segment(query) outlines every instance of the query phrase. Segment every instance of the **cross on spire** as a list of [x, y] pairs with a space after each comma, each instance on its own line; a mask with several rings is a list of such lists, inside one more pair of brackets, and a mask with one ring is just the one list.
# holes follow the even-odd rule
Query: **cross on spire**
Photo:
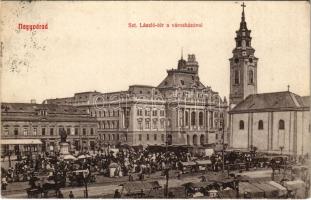
[[242, 8], [242, 21], [246, 21], [245, 20], [244, 8], [247, 6], [244, 4], [244, 1], [241, 6]]
[[245, 6], [244, 1], [241, 6], [243, 9], [243, 13], [244, 11], [244, 7], [246, 7], [246, 4]]
[[290, 90], [290, 85], [287, 85], [287, 88], [289, 92]]

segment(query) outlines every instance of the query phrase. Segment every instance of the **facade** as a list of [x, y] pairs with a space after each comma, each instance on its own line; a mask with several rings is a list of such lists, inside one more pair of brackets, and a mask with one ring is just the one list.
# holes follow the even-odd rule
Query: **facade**
[[285, 92], [267, 93], [251, 95], [249, 96], [230, 111], [230, 133], [230, 146], [239, 149], [249, 149], [252, 147], [257, 147], [259, 151], [297, 155], [302, 155], [309, 152], [310, 134], [310, 97], [301, 97], [293, 93], [287, 91]]
[[60, 137], [59, 132], [61, 129], [65, 129], [68, 135], [67, 140], [70, 144], [71, 150], [95, 150], [97, 137], [97, 121], [87, 113], [72, 106], [49, 104], [17, 103], [2, 103], [1, 108], [1, 128], [2, 152], [6, 153], [10, 152], [24, 154], [36, 152], [53, 152], [59, 150]]
[[255, 50], [251, 46], [250, 30], [247, 29], [245, 18], [244, 8], [243, 6], [242, 17], [240, 28], [237, 32], [236, 45], [233, 51], [233, 56], [230, 60], [230, 100], [229, 123], [229, 147], [235, 149], [250, 149], [256, 146], [259, 151], [278, 153], [283, 153], [295, 155], [300, 155], [309, 152], [308, 145], [310, 141], [310, 124], [309, 120], [310, 112], [310, 96], [302, 97], [289, 91], [281, 92], [257, 94], [257, 65], [258, 59], [254, 55]]
[[89, 112], [92, 116], [96, 117], [99, 124], [99, 144], [127, 144], [133, 146], [141, 145], [145, 146], [150, 145], [163, 145], [167, 143], [177, 145], [186, 145], [203, 146], [222, 143], [223, 137], [222, 127], [226, 127], [227, 104], [226, 99], [221, 99], [217, 92], [213, 91], [210, 87], [206, 87], [200, 82], [198, 72], [199, 66], [194, 55], [188, 55], [187, 61], [182, 58], [178, 61], [177, 69], [172, 69], [167, 71], [167, 76], [157, 87], [141, 85], [130, 85], [129, 90], [111, 93], [87, 92], [83, 93], [76, 93], [74, 97], [53, 99], [47, 99], [43, 103], [65, 105], [72, 105]]

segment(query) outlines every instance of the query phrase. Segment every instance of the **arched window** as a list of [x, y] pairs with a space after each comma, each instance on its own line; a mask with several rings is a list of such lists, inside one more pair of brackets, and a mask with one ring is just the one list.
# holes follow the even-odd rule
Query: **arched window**
[[259, 120], [258, 125], [258, 130], [263, 130], [264, 126], [263, 125], [263, 121], [261, 120]]
[[279, 130], [284, 130], [285, 128], [285, 124], [284, 120], [279, 120]]
[[240, 82], [239, 72], [240, 71], [236, 70], [234, 72], [234, 82], [235, 84], [239, 84]]
[[185, 125], [188, 126], [189, 124], [189, 115], [187, 111], [185, 113]]
[[203, 113], [201, 111], [199, 114], [199, 126], [203, 126]]
[[253, 70], [249, 70], [249, 83], [252, 84], [253, 84], [254, 80], [254, 77]]
[[239, 128], [240, 130], [244, 130], [244, 121], [242, 120], [240, 120], [239, 124]]
[[191, 114], [191, 124], [193, 127], [196, 123], [196, 113], [193, 111]]

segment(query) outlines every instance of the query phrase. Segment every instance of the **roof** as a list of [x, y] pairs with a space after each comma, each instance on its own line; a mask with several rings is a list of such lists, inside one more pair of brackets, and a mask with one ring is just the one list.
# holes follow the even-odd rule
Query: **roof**
[[247, 98], [235, 106], [230, 112], [231, 113], [247, 112], [268, 111], [296, 110], [300, 110], [304, 109], [309, 108], [310, 100], [310, 96], [308, 96], [302, 97], [298, 95], [288, 91], [283, 92], [265, 93], [249, 95]]
[[172, 71], [170, 71], [165, 79], [159, 84], [158, 88], [177, 88], [175, 87], [184, 88], [193, 88], [204, 89], [205, 87], [200, 81], [198, 76], [184, 72], [176, 70]]
[[[1, 112], [2, 120], [11, 121], [35, 121], [39, 120], [50, 121], [88, 121], [92, 122], [92, 121], [96, 122], [96, 118], [90, 116], [86, 111], [73, 106], [68, 105], [46, 104], [19, 103], [2, 103], [1, 108]], [[42, 114], [41, 111], [46, 111], [46, 113]]]

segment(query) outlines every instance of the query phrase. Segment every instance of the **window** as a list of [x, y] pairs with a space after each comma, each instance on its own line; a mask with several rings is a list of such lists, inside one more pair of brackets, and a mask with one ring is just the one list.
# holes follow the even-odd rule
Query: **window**
[[139, 141], [142, 141], [142, 134], [139, 134]]
[[161, 141], [164, 141], [164, 134], [161, 134]]
[[160, 110], [160, 116], [164, 116], [165, 112], [164, 114], [164, 110]]
[[109, 133], [108, 135], [108, 139], [110, 142], [111, 138], [111, 135]]
[[157, 129], [157, 121], [155, 119], [153, 122], [153, 129]]
[[147, 134], [147, 141], [149, 141], [149, 134]]
[[185, 125], [188, 126], [189, 124], [189, 115], [187, 111], [185, 113]]
[[150, 129], [150, 121], [146, 121], [145, 124], [146, 129]]
[[239, 84], [240, 82], [240, 75], [238, 70], [235, 70], [234, 73], [234, 82], [235, 84]]
[[42, 134], [41, 132], [42, 136], [45, 136], [45, 130], [47, 129], [43, 128], [42, 129]]
[[36, 136], [37, 134], [37, 128], [33, 128], [33, 135]]
[[241, 47], [241, 41], [238, 41], [237, 43], [237, 47]]
[[52, 128], [50, 128], [50, 135], [53, 136], [54, 134], [54, 129]]
[[285, 128], [285, 124], [284, 120], [279, 120], [279, 130], [284, 130]]
[[138, 109], [137, 112], [137, 116], [142, 116], [143, 115], [142, 112], [143, 114], [142, 110], [143, 109]]
[[79, 134], [79, 129], [77, 128], [76, 127], [74, 132], [76, 136], [77, 135]]
[[164, 129], [165, 127], [165, 123], [164, 122], [166, 121], [162, 120], [160, 122], [161, 129]]
[[249, 70], [249, 84], [253, 84], [254, 79], [253, 81], [254, 78], [253, 75], [254, 77], [253, 72], [252, 70]]
[[147, 109], [145, 111], [145, 116], [150, 116], [150, 111], [151, 110]]
[[102, 117], [102, 113], [103, 112], [99, 111], [99, 117]]
[[124, 140], [127, 141], [127, 134], [124, 134]]
[[86, 135], [86, 129], [84, 128], [82, 129], [83, 135]]
[[249, 41], [246, 41], [246, 45], [248, 48], [249, 44]]
[[116, 135], [112, 134], [112, 140], [115, 140], [115, 136]]
[[107, 135], [103, 134], [103, 140], [106, 140], [106, 136]]
[[199, 126], [203, 126], [203, 113], [201, 111], [199, 114]]
[[141, 130], [143, 129], [143, 126], [141, 121], [138, 121], [138, 129]]
[[216, 138], [217, 141], [218, 139], [218, 134], [215, 134]]
[[154, 139], [156, 142], [157, 138], [157, 134], [154, 134]]
[[193, 112], [191, 114], [191, 124], [193, 127], [196, 123], [196, 114], [197, 113]]
[[259, 120], [258, 125], [258, 130], [263, 130], [264, 126], [263, 125], [263, 121], [261, 120]]
[[68, 135], [71, 135], [71, 129], [69, 128], [67, 128], [67, 131], [66, 131]]
[[90, 134], [93, 135], [94, 133], [94, 131], [92, 127], [90, 130]]
[[4, 135], [7, 135], [5, 136], [9, 135], [9, 129], [6, 127], [4, 130]]
[[237, 63], [239, 62], [239, 59], [237, 58], [235, 58], [234, 62]]
[[244, 130], [244, 121], [242, 120], [240, 120], [239, 124], [239, 128], [240, 130]]
[[214, 114], [211, 110], [209, 113], [209, 125], [212, 129], [214, 125], [213, 120], [214, 122]]
[[153, 110], [152, 113], [153, 116], [157, 116], [157, 110]]
[[183, 84], [184, 86], [184, 81], [182, 80], [180, 80], [182, 86]]
[[24, 128], [23, 133], [24, 136], [27, 136], [28, 134], [28, 128]]

